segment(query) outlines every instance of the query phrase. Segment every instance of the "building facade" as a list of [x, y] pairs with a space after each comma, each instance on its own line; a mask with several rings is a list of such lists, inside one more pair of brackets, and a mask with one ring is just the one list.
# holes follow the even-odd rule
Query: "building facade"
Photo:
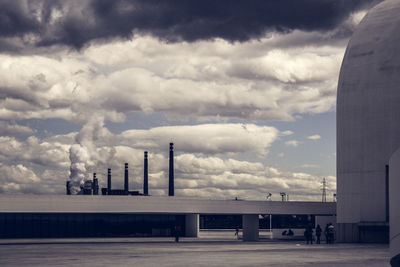
[[67, 195], [60, 196], [38, 195], [1, 195], [0, 200], [0, 238], [74, 237], [101, 237], [122, 236], [126, 237], [171, 236], [176, 225], [180, 227], [182, 236], [197, 237], [200, 224], [200, 215], [206, 220], [212, 218], [223, 218], [223, 222], [216, 222], [220, 225], [231, 221], [233, 228], [239, 223], [243, 231], [244, 241], [254, 241], [258, 239], [261, 215], [269, 214], [280, 215], [284, 218], [293, 213], [301, 218], [320, 216], [334, 216], [336, 212], [336, 203], [332, 202], [325, 203], [317, 202], [283, 202], [261, 201], [212, 200], [175, 197], [139, 196]]
[[338, 239], [342, 242], [389, 242], [389, 171], [388, 166], [390, 157], [400, 145], [400, 1], [394, 0], [387, 0], [372, 8], [358, 26], [349, 43], [343, 61], [339, 78], [337, 98], [337, 207]]

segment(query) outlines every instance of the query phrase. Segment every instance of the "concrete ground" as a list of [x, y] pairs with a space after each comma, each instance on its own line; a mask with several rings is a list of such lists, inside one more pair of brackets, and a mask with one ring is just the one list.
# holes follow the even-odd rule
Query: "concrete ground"
[[303, 242], [287, 241], [273, 241], [266, 239], [259, 242], [252, 242], [246, 243], [235, 239], [189, 238], [182, 238], [180, 243], [174, 243], [171, 238], [86, 238], [84, 239], [20, 239], [0, 240], [0, 266], [191, 266], [292, 266], [389, 266], [389, 251], [387, 245], [368, 244], [359, 244], [307, 245]]

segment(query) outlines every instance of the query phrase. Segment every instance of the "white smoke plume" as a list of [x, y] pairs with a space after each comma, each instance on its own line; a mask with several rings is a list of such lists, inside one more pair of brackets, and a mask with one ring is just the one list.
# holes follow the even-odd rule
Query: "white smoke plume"
[[[69, 158], [71, 163], [70, 168], [70, 186], [71, 194], [75, 194], [79, 193], [81, 184], [83, 184], [85, 180], [94, 169], [96, 167], [100, 164], [105, 164], [114, 156], [115, 152], [114, 146], [107, 147], [106, 145], [112, 142], [113, 134], [104, 127], [104, 117], [99, 115], [90, 117], [75, 138], [75, 143], [70, 148], [70, 154]], [[99, 144], [104, 147], [98, 148]]]

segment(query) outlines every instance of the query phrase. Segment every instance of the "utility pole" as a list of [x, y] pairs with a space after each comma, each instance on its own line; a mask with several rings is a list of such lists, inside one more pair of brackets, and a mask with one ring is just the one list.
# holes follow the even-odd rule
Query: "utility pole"
[[322, 192], [322, 202], [326, 202], [326, 178], [323, 178], [322, 185], [322, 190], [321, 188]]

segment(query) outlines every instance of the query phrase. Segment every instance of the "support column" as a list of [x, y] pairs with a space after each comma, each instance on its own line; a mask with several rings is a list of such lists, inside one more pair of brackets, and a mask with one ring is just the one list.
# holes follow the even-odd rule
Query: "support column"
[[185, 217], [185, 236], [188, 237], [198, 237], [199, 227], [199, 214], [186, 214]]
[[243, 233], [243, 241], [258, 241], [259, 237], [259, 218], [258, 214], [244, 214], [246, 215], [242, 215]]

